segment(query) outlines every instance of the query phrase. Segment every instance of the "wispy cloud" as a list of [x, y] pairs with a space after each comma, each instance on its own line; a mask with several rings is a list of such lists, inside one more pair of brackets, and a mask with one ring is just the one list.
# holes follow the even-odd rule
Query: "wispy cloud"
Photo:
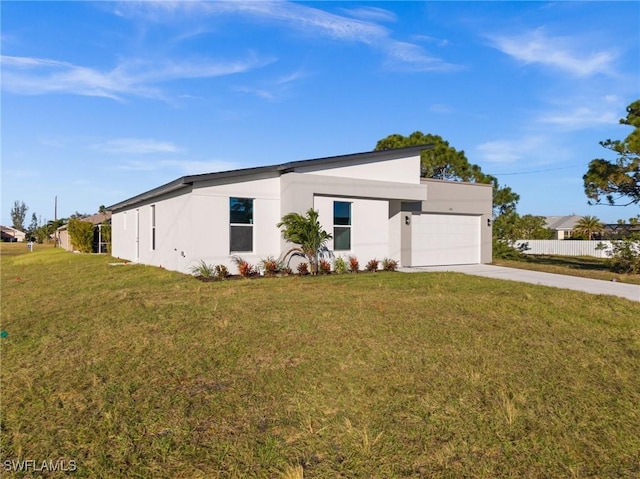
[[346, 11], [350, 16], [339, 15], [302, 4], [278, 1], [274, 2], [269, 1], [197, 2], [147, 2], [127, 3], [117, 9], [120, 15], [160, 22], [173, 22], [178, 18], [199, 18], [210, 16], [235, 15], [283, 25], [288, 29], [301, 32], [306, 35], [318, 35], [338, 41], [364, 44], [387, 54], [387, 66], [398, 66], [415, 71], [446, 71], [460, 68], [442, 59], [431, 56], [419, 45], [396, 40], [390, 30], [376, 23], [376, 21], [395, 21], [395, 15], [388, 11], [374, 7], [357, 8]]
[[346, 14], [359, 19], [367, 21], [378, 21], [393, 22], [397, 21], [397, 16], [395, 13], [388, 10], [376, 7], [364, 6], [366, 7], [361, 7], [341, 10]]
[[618, 123], [619, 115], [618, 110], [612, 109], [602, 109], [598, 110], [590, 107], [577, 107], [566, 110], [556, 111], [540, 115], [539, 122], [555, 125], [567, 129], [573, 130], [604, 125], [608, 124], [613, 125]]
[[115, 154], [134, 154], [136, 155], [178, 153], [183, 150], [171, 142], [161, 141], [150, 139], [122, 138], [111, 140], [106, 142], [93, 145], [93, 149], [106, 153]]
[[243, 93], [251, 94], [270, 101], [277, 101], [283, 98], [291, 89], [294, 84], [309, 75], [301, 70], [297, 70], [292, 73], [281, 76], [280, 77], [270, 81], [263, 81], [261, 87], [252, 86], [238, 85], [233, 87], [234, 90]]
[[157, 85], [171, 80], [180, 79], [209, 78], [236, 74], [259, 68], [273, 61], [272, 59], [260, 59], [251, 53], [246, 59], [216, 62], [208, 59], [202, 59], [187, 61], [175, 61], [153, 62], [142, 60], [133, 60], [123, 61], [111, 70], [100, 70], [57, 60], [28, 57], [2, 56], [3, 77], [2, 86], [6, 91], [19, 94], [32, 95], [51, 93], [61, 93], [111, 98], [117, 100], [122, 100], [130, 96], [164, 99], [164, 94]]
[[496, 140], [483, 143], [477, 146], [476, 149], [483, 160], [490, 163], [502, 163], [504, 164], [513, 163], [526, 158], [537, 155], [541, 148], [545, 143], [545, 139], [539, 136], [532, 136], [511, 140]]
[[240, 166], [234, 162], [223, 160], [208, 160], [204, 161], [184, 160], [163, 160], [159, 161], [153, 160], [131, 160], [120, 164], [115, 168], [125, 171], [131, 171], [148, 172], [165, 170], [172, 171], [174, 175], [189, 175], [202, 174], [236, 169]]
[[526, 64], [540, 64], [555, 68], [579, 77], [583, 77], [598, 74], [607, 74], [611, 72], [613, 63], [616, 58], [616, 53], [611, 50], [600, 49], [595, 52], [584, 39], [548, 35], [542, 27], [534, 30], [513, 36], [506, 35], [490, 36], [493, 46], [504, 53]]

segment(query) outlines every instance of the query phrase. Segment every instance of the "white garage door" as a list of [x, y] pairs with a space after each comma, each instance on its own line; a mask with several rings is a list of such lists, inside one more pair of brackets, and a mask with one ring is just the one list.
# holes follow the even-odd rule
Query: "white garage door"
[[467, 264], [475, 264], [480, 263], [480, 216], [433, 214], [423, 214], [412, 216], [412, 266]]

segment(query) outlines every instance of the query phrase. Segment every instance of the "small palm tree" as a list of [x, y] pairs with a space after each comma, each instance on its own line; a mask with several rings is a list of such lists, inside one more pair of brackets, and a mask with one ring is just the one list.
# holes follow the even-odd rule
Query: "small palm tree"
[[281, 229], [281, 232], [284, 239], [292, 243], [300, 245], [300, 248], [294, 248], [288, 252], [285, 256], [296, 250], [301, 252], [308, 260], [311, 266], [311, 270], [312, 274], [317, 274], [318, 268], [318, 251], [325, 246], [327, 241], [332, 238], [332, 235], [323, 230], [318, 220], [318, 212], [312, 208], [307, 211], [306, 215], [302, 215], [298, 213], [290, 213], [282, 217], [282, 220], [276, 226]]
[[594, 234], [598, 233], [602, 233], [604, 230], [604, 226], [598, 218], [594, 216], [583, 216], [576, 224], [573, 230], [579, 234], [586, 236], [588, 240], [592, 239]]

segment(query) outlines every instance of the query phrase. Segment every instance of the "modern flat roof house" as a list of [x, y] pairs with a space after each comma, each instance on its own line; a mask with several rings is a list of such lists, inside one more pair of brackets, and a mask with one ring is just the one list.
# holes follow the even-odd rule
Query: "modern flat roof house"
[[293, 246], [284, 241], [276, 225], [284, 215], [293, 212], [304, 214], [310, 208], [317, 210], [322, 227], [333, 236], [326, 247], [336, 256], [356, 256], [362, 265], [372, 259], [392, 258], [402, 266], [487, 263], [492, 261], [492, 185], [421, 179], [420, 174], [420, 152], [431, 147], [423, 145], [398, 149], [367, 152], [206, 174], [186, 176], [108, 207], [112, 214], [112, 256], [187, 273], [197, 263], [224, 264], [234, 273], [232, 257], [238, 254], [254, 265], [268, 256], [278, 257]]

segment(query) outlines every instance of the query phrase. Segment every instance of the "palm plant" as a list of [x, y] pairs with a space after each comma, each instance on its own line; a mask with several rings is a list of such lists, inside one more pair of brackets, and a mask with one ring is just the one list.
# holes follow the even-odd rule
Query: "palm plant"
[[596, 216], [584, 216], [578, 221], [572, 231], [585, 236], [588, 240], [592, 239], [594, 234], [598, 233], [602, 233], [604, 230], [604, 226]]
[[303, 254], [309, 262], [312, 274], [317, 274], [318, 270], [318, 252], [325, 246], [327, 241], [331, 239], [332, 235], [323, 230], [318, 220], [319, 213], [311, 207], [304, 216], [298, 213], [290, 213], [282, 217], [282, 219], [276, 226], [280, 229], [284, 239], [299, 246], [288, 251], [285, 257], [291, 253], [297, 251]]

